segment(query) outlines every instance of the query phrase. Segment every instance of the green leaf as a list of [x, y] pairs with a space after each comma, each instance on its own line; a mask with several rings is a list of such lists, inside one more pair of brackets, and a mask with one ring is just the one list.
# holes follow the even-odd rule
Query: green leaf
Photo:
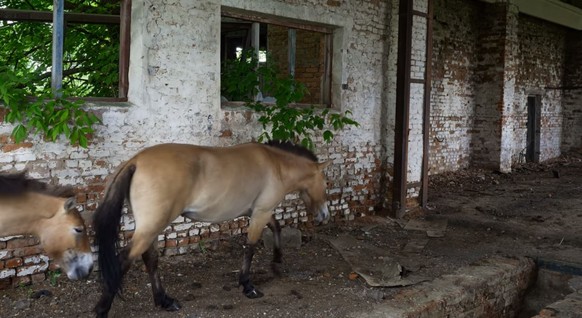
[[26, 127], [21, 124], [19, 124], [13, 129], [12, 133], [12, 137], [14, 138], [16, 143], [20, 143], [21, 142], [26, 138], [28, 133]]
[[330, 142], [333, 138], [333, 136], [334, 136], [332, 132], [328, 130], [327, 130], [323, 132], [323, 138], [326, 142]]
[[81, 134], [80, 136], [79, 134], [79, 145], [84, 148], [87, 148], [88, 144], [88, 143], [87, 139], [85, 135]]

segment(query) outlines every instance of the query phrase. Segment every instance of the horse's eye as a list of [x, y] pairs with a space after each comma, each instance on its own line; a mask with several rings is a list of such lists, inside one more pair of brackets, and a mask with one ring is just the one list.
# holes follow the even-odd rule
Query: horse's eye
[[83, 233], [84, 229], [81, 227], [77, 227], [79, 228], [74, 228], [75, 233], [76, 233], [78, 234]]

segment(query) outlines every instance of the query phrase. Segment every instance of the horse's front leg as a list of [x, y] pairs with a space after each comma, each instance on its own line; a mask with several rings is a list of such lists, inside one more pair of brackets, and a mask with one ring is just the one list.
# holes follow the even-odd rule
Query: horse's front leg
[[243, 246], [244, 251], [242, 268], [239, 277], [239, 285], [243, 285], [243, 292], [247, 298], [261, 298], [264, 294], [255, 288], [250, 279], [250, 269], [256, 245], [261, 236], [263, 228], [270, 222], [271, 216], [271, 212], [263, 212], [255, 211], [252, 216], [250, 222], [247, 235], [247, 244]]
[[271, 265], [272, 270], [275, 275], [280, 276], [281, 272], [280, 271], [279, 266], [282, 262], [281, 241], [281, 228], [279, 223], [273, 215], [268, 224], [269, 229], [272, 231], [273, 237], [273, 259]]
[[243, 285], [243, 292], [246, 297], [253, 299], [254, 298], [261, 298], [264, 294], [258, 290], [253, 285], [250, 280], [250, 267], [251, 265], [255, 247], [256, 244], [247, 244], [243, 246], [244, 252], [243, 259], [243, 263], [241, 271], [239, 275], [239, 285]]
[[[110, 291], [104, 286], [100, 299], [94, 309], [97, 317], [102, 318], [106, 318], [111, 307], [114, 299], [118, 291]], [[119, 261], [121, 265], [121, 281], [129, 269], [132, 262], [128, 257], [129, 253], [129, 247], [125, 247], [119, 254]]]
[[149, 247], [147, 251], [142, 254], [142, 258], [146, 267], [147, 272], [150, 278], [154, 301], [155, 305], [160, 307], [168, 311], [178, 311], [181, 307], [180, 303], [176, 300], [167, 295], [163, 287], [157, 270], [158, 268], [158, 261], [159, 255], [154, 243]]

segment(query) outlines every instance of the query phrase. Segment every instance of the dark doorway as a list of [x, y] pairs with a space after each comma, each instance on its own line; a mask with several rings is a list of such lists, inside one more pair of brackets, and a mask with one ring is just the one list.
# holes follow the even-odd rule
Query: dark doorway
[[528, 117], [527, 126], [527, 139], [526, 158], [526, 162], [532, 162], [536, 163], [539, 162], [540, 148], [540, 134], [541, 100], [539, 95], [532, 95], [527, 98]]

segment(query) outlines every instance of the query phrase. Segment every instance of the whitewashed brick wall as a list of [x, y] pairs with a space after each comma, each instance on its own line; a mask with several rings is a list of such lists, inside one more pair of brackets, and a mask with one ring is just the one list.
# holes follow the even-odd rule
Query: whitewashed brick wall
[[[572, 40], [581, 34], [559, 26], [520, 14], [515, 6], [503, 3], [491, 4], [475, 1], [436, 1], [435, 7], [433, 73], [431, 99], [431, 141], [430, 174], [453, 171], [473, 165], [507, 172], [522, 160], [527, 138], [527, 95], [539, 94], [542, 102], [540, 150], [540, 161], [558, 157], [564, 146], [564, 133], [567, 137], [567, 148], [581, 147], [581, 140], [565, 129], [565, 124], [579, 132], [574, 123], [579, 121], [577, 114], [582, 106], [575, 94], [565, 96], [561, 89], [548, 89], [552, 87], [575, 86], [581, 75], [572, 75], [570, 84], [564, 80], [564, 70], [576, 69], [580, 67], [579, 59], [572, 58], [567, 61], [565, 55], [579, 56], [581, 49], [574, 45], [567, 47], [565, 39], [570, 32]], [[568, 104], [567, 115], [563, 111]], [[565, 114], [569, 121], [563, 122]]]

